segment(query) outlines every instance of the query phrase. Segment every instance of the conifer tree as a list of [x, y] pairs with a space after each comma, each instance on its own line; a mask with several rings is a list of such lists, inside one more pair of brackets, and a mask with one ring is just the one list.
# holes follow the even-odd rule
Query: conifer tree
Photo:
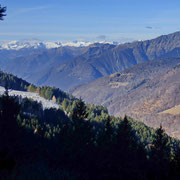
[[152, 143], [151, 151], [150, 156], [150, 160], [152, 168], [151, 169], [153, 173], [157, 179], [165, 179], [169, 176], [170, 170], [170, 147], [168, 143], [168, 137], [165, 133], [165, 132], [162, 127], [162, 125], [159, 126], [161, 127], [157, 129], [155, 133], [154, 139]]
[[104, 139], [105, 143], [105, 146], [108, 146], [112, 143], [113, 137], [114, 132], [113, 134], [114, 130], [113, 132], [112, 122], [110, 116], [108, 116], [105, 122], [105, 135]]
[[174, 173], [176, 176], [180, 176], [180, 145], [178, 145], [178, 146], [175, 150], [173, 156], [173, 160], [172, 163], [173, 161], [172, 165], [173, 163], [173, 169]]
[[73, 102], [72, 119], [72, 127], [71, 131], [69, 131], [68, 137], [69, 139], [64, 143], [66, 144], [65, 146], [67, 147], [66, 152], [69, 152], [69, 157], [67, 157], [71, 159], [71, 164], [72, 166], [74, 162], [74, 166], [75, 166], [78, 168], [87, 168], [89, 167], [88, 160], [86, 160], [90, 158], [90, 156], [88, 156], [89, 150], [91, 153], [91, 149], [93, 140], [92, 129], [89, 120], [86, 119], [87, 115], [86, 111], [86, 107], [83, 101], [81, 100], [77, 100]]
[[155, 133], [154, 139], [152, 144], [153, 144], [151, 151], [151, 158], [158, 163], [163, 163], [165, 161], [169, 160], [170, 156], [170, 148], [168, 144], [168, 138], [164, 131], [162, 127], [162, 125], [159, 126], [161, 127], [157, 129]]
[[73, 106], [72, 120], [77, 120], [78, 118], [79, 121], [85, 119], [87, 117], [86, 108], [86, 107], [83, 101], [81, 99], [79, 100], [74, 101]]
[[132, 129], [127, 116], [125, 116], [123, 120], [119, 126], [118, 130], [117, 131], [117, 144], [121, 144], [121, 148], [123, 148], [125, 150], [132, 148], [135, 146], [135, 140], [134, 138]]
[[68, 104], [68, 100], [65, 98], [62, 103], [62, 107], [64, 111], [67, 111]]
[[174, 162], [177, 167], [178, 165], [179, 170], [180, 168], [180, 144], [175, 151], [174, 154]]
[[91, 139], [91, 137], [89, 137], [91, 133], [91, 128], [89, 120], [86, 119], [87, 115], [86, 111], [86, 107], [83, 101], [80, 99], [81, 100], [76, 100], [73, 104], [72, 121], [73, 133], [74, 139], [75, 137], [77, 138], [76, 140], [81, 144], [88, 144], [88, 140], [89, 142]]
[[0, 6], [0, 20], [3, 20], [3, 17], [7, 15], [5, 13], [6, 11], [6, 7], [1, 7], [1, 4]]
[[18, 127], [17, 120], [17, 116], [20, 110], [20, 107], [15, 97], [11, 97], [9, 96], [7, 86], [5, 92], [5, 93], [0, 99], [0, 162], [1, 166], [0, 169], [6, 168], [8, 169], [12, 169], [15, 164], [14, 158], [15, 160], [15, 155], [17, 155], [19, 150], [20, 136], [20, 128]]
[[1, 113], [1, 118], [0, 123], [1, 133], [5, 133], [6, 135], [3, 137], [6, 138], [10, 137], [12, 138], [14, 137], [18, 128], [17, 120], [17, 116], [20, 110], [20, 107], [15, 97], [10, 97], [8, 93], [8, 89], [6, 87], [5, 93], [1, 98], [0, 100], [1, 108], [0, 107]]

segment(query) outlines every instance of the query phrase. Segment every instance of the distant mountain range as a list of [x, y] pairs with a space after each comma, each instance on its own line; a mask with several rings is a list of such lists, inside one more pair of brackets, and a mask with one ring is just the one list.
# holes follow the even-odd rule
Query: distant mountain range
[[120, 73], [115, 73], [84, 85], [79, 86], [71, 89], [71, 93], [76, 97], [80, 97], [87, 102], [91, 104], [100, 104], [108, 108], [110, 114], [114, 115], [118, 117], [126, 114], [134, 118], [142, 121], [149, 126], [158, 127], [161, 122], [163, 126], [170, 135], [180, 138], [180, 125], [179, 127], [180, 111], [180, 57], [175, 59], [169, 59], [157, 60], [144, 63], [135, 66]]
[[[88, 46], [95, 43], [96, 42], [75, 41], [63, 42], [58, 41], [54, 42], [48, 41], [42, 41], [38, 39], [23, 39], [25, 40], [16, 41], [4, 42], [0, 42], [0, 50], [14, 50], [29, 49], [27, 48], [34, 49], [48, 49], [57, 48], [65, 46], [77, 47], [81, 47]], [[116, 42], [107, 42], [103, 41], [99, 43], [107, 43], [117, 45], [120, 43]]]
[[[87, 47], [87, 51], [85, 53], [73, 58], [66, 62], [56, 67], [52, 70], [52, 74], [48, 77], [45, 83], [53, 83], [50, 85], [55, 85], [66, 90], [73, 86], [86, 83], [96, 79], [116, 72], [120, 72], [137, 64], [148, 61], [156, 59], [164, 58], [179, 57], [180, 53], [180, 31], [172, 34], [168, 35], [161, 36], [157, 38], [152, 40], [144, 41], [122, 44], [116, 46], [108, 44], [95, 44]], [[56, 77], [59, 77], [57, 82]]]
[[[178, 57], [180, 56], [180, 32], [176, 32], [168, 35], [164, 35], [154, 39], [145, 41], [140, 41], [116, 45], [105, 43], [96, 43], [86, 46], [74, 47], [76, 46], [61, 46], [58, 43], [50, 47], [54, 47], [56, 45], [61, 47], [50, 49], [28, 47], [26, 48], [17, 48], [20, 50], [8, 49], [0, 49], [0, 66], [4, 71], [12, 73], [22, 78], [38, 85], [49, 85], [58, 87], [64, 90], [67, 90], [75, 86], [90, 82], [99, 78], [116, 72], [120, 72], [137, 64], [156, 59]], [[46, 46], [36, 42], [35, 43], [43, 46]], [[16, 47], [17, 43], [11, 47]], [[32, 40], [30, 44], [34, 43]]]
[[[53, 48], [49, 49], [41, 48], [35, 43], [35, 45], [29, 47], [19, 48], [18, 50], [12, 49], [0, 49], [0, 66], [3, 71], [7, 72], [12, 73], [28, 81], [37, 85], [50, 85], [54, 86], [59, 87], [66, 90], [74, 85], [77, 85], [76, 76], [74, 79], [70, 77], [71, 67], [67, 67], [67, 71], [63, 78], [61, 73], [59, 77], [59, 70], [56, 70], [62, 68], [66, 62], [69, 63], [77, 57], [81, 56], [85, 58], [89, 56], [93, 57], [97, 55], [98, 51], [101, 53], [108, 47], [114, 47], [114, 45], [106, 44], [102, 43], [98, 43], [87, 46], [82, 46], [78, 47], [74, 46], [61, 46], [58, 48]], [[94, 53], [94, 56], [93, 53], [96, 46], [97, 48]], [[70, 86], [70, 82], [72, 83]]]
[[42, 41], [38, 39], [24, 39], [26, 40], [16, 41], [12, 41], [5, 43], [1, 43], [0, 48], [2, 50], [17, 50], [30, 48], [37, 49], [49, 49], [56, 48], [64, 46], [71, 46], [78, 47], [87, 46], [91, 44], [93, 44], [93, 42], [74, 41], [70, 42], [54, 42]]

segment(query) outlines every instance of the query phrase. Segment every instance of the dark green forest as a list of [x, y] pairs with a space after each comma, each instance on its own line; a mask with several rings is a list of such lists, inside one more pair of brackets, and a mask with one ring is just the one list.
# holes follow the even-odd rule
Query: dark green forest
[[11, 74], [6, 73], [2, 71], [0, 71], [0, 86], [4, 86], [2, 87], [8, 86], [9, 89], [19, 90], [26, 91], [28, 87], [29, 85], [30, 87], [30, 83], [27, 82], [23, 80], [22, 79], [15, 76]]
[[159, 179], [179, 179], [180, 175], [180, 156], [179, 141], [178, 141], [167, 136], [162, 128], [154, 129], [147, 127], [142, 123], [134, 120], [129, 117], [117, 118], [108, 115], [107, 109], [101, 106], [85, 104], [82, 100], [66, 98], [62, 101], [62, 106], [59, 110], [55, 109], [43, 109], [41, 104], [28, 99], [21, 99], [18, 97], [9, 97], [7, 88], [5, 94], [0, 97], [0, 179], [80, 179]]

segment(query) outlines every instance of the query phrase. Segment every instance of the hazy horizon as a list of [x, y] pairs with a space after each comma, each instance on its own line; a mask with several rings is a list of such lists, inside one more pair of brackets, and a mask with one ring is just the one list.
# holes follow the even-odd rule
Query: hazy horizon
[[18, 0], [14, 1], [10, 0], [1, 0], [1, 7], [7, 6], [7, 15], [1, 23], [0, 26], [0, 40], [8, 41], [35, 38], [45, 41], [72, 41], [76, 40], [81, 41], [116, 41], [121, 43], [130, 42], [137, 40], [145, 40], [154, 38], [160, 35], [172, 33], [180, 30], [180, 26], [177, 25], [180, 23], [179, 15], [180, 17], [180, 12], [178, 8], [180, 4], [180, 2], [176, 0], [172, 3], [167, 0], [161, 0], [157, 1], [153, 0], [149, 2], [141, 0], [137, 1], [131, 0], [95, 0], [87, 1], [79, 0], [75, 1], [71, 0], [62, 0], [58, 1], [54, 0], [39, 0], [37, 1], [33, 0], [26, 2], [22, 0]]

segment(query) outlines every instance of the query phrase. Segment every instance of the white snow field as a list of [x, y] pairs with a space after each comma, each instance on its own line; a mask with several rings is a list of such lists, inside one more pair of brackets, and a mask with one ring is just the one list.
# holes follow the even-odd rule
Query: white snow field
[[[46, 98], [41, 97], [36, 93], [22, 91], [10, 90], [9, 91], [9, 95], [12, 96], [21, 96], [23, 98], [27, 98], [35, 100], [33, 101], [41, 102], [43, 106], [43, 110], [44, 109], [54, 108], [59, 109], [59, 105], [56, 103], [52, 103], [54, 102], [44, 99]], [[0, 86], [0, 95], [4, 94], [5, 88]]]

